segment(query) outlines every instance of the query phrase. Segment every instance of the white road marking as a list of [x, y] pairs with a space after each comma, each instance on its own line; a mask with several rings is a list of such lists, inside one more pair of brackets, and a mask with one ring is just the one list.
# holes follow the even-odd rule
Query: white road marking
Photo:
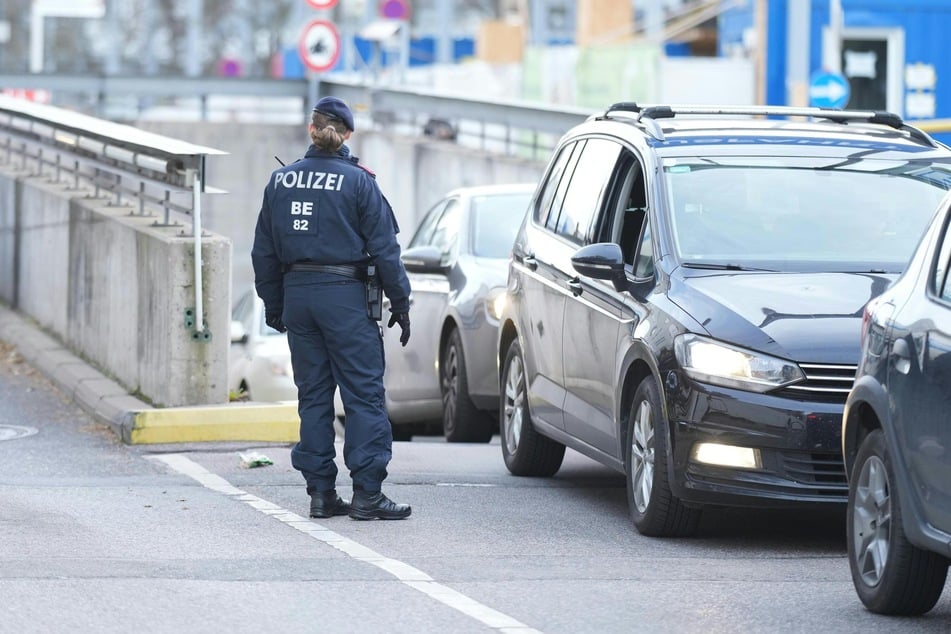
[[406, 563], [386, 557], [307, 518], [302, 517], [279, 506], [235, 487], [227, 481], [181, 454], [163, 454], [146, 458], [163, 463], [175, 471], [197, 481], [205, 487], [233, 498], [360, 561], [373, 565], [390, 574], [407, 586], [490, 627], [506, 634], [542, 634], [538, 631], [459, 592], [437, 582], [424, 572]]
[[0, 441], [17, 439], [33, 435], [38, 433], [38, 429], [33, 427], [14, 425], [8, 425], [4, 424], [0, 426]]

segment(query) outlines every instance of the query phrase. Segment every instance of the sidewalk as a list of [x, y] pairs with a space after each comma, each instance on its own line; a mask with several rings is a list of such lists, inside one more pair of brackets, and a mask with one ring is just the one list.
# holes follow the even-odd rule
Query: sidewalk
[[156, 408], [131, 394], [117, 382], [83, 360], [54, 338], [46, 334], [29, 319], [0, 304], [0, 339], [13, 345], [24, 359], [42, 373], [67, 396], [98, 421], [108, 425], [126, 444], [152, 444], [227, 441], [296, 442], [299, 434], [299, 421], [296, 402], [276, 403], [232, 403], [184, 407]]

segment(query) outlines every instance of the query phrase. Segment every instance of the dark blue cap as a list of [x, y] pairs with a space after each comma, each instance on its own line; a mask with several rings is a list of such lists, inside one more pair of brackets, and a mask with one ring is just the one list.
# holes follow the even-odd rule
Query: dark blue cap
[[315, 106], [313, 110], [334, 119], [340, 120], [350, 131], [354, 131], [354, 125], [353, 114], [345, 102], [336, 97], [328, 96], [320, 99]]

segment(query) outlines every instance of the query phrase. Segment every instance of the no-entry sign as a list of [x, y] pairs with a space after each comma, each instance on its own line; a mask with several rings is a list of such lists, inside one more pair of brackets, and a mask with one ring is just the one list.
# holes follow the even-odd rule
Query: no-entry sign
[[307, 0], [308, 4], [316, 9], [321, 10], [329, 9], [333, 7], [337, 4], [337, 0]]
[[323, 72], [332, 69], [339, 59], [341, 46], [339, 33], [333, 23], [325, 20], [313, 20], [306, 25], [302, 32], [298, 48], [300, 57], [305, 66], [316, 72]]

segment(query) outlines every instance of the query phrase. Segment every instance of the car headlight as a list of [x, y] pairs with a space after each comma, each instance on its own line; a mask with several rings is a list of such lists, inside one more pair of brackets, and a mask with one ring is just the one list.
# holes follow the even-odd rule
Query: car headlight
[[507, 300], [506, 287], [497, 287], [490, 290], [486, 297], [486, 310], [488, 314], [493, 320], [498, 321], [501, 319]]
[[688, 376], [698, 381], [762, 393], [804, 380], [805, 376], [801, 369], [795, 363], [693, 334], [685, 334], [675, 338], [675, 353], [677, 360]]

